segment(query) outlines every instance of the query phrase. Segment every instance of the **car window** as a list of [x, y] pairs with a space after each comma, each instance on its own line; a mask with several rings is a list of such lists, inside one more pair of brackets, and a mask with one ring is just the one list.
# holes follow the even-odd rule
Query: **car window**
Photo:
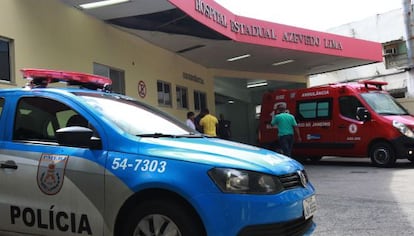
[[194, 132], [193, 130], [188, 128], [184, 123], [150, 107], [140, 103], [137, 101], [123, 98], [119, 96], [103, 95], [105, 96], [91, 94], [79, 93], [84, 100], [85, 103], [90, 105], [94, 111], [102, 116], [121, 129], [125, 132], [132, 135], [162, 134], [169, 135], [185, 135]]
[[339, 102], [340, 114], [348, 118], [352, 119], [357, 120], [357, 108], [361, 107], [365, 107], [362, 104], [356, 97], [352, 96], [342, 96], [340, 97], [339, 98]]
[[81, 123], [75, 124], [76, 116], [78, 121], [82, 119], [87, 122], [83, 122], [84, 126], [88, 126], [87, 121], [75, 111], [68, 106], [62, 103], [52, 99], [39, 97], [26, 97], [21, 99], [18, 103], [15, 116], [15, 121], [13, 137], [14, 140], [48, 141], [52, 142], [56, 142], [56, 130], [67, 126], [71, 126], [75, 125], [82, 126]]
[[369, 93], [362, 93], [361, 95], [362, 97], [376, 113], [384, 115], [406, 115], [409, 113], [408, 112], [405, 108], [395, 101], [393, 97], [385, 93], [371, 92]]
[[332, 99], [315, 99], [317, 100], [312, 100], [298, 101], [297, 104], [297, 110], [298, 112], [297, 119], [301, 121], [302, 120], [325, 119], [330, 119], [332, 116]]

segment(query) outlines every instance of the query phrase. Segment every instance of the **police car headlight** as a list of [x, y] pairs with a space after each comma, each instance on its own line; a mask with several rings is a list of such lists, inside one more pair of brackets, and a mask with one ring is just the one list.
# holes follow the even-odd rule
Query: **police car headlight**
[[393, 126], [400, 132], [404, 135], [411, 138], [414, 138], [414, 132], [408, 127], [404, 124], [398, 121], [393, 120]]
[[222, 191], [228, 193], [251, 194], [272, 194], [280, 192], [284, 189], [282, 185], [277, 177], [257, 172], [236, 169], [224, 168], [214, 168], [208, 172], [209, 175]]

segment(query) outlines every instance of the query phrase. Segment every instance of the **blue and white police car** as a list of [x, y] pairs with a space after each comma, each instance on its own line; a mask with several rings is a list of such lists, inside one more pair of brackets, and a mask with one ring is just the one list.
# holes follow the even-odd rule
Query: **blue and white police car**
[[[0, 89], [0, 235], [79, 235], [152, 236], [172, 235], [181, 236], [198, 236], [309, 235], [314, 229], [313, 215], [316, 209], [315, 190], [309, 181], [302, 165], [291, 159], [265, 149], [202, 135], [188, 128], [179, 121], [132, 98], [106, 91], [111, 82], [108, 78], [81, 73], [39, 69], [22, 69], [23, 77], [29, 80], [26, 88]], [[50, 88], [52, 82], [62, 82], [72, 85], [67, 88]]]

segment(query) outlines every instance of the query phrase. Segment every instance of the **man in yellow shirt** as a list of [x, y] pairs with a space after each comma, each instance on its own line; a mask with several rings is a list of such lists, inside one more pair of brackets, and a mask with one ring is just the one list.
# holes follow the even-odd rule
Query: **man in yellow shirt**
[[206, 115], [201, 119], [199, 123], [200, 125], [203, 129], [204, 134], [215, 137], [216, 135], [217, 137], [216, 129], [217, 131], [218, 119], [213, 115], [209, 114], [209, 110], [207, 109], [205, 109], [201, 112]]

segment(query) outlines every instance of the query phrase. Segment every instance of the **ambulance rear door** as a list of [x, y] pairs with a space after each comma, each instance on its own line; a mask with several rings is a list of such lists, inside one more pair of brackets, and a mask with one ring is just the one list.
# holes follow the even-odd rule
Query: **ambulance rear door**
[[289, 106], [295, 103], [289, 100], [289, 92], [286, 90], [280, 90], [278, 91], [265, 93], [263, 96], [262, 101], [260, 117], [258, 139], [261, 146], [272, 150], [277, 149], [277, 127], [270, 124], [274, 116], [277, 114], [276, 109], [278, 105], [282, 104], [287, 106], [288, 112], [292, 108]]

